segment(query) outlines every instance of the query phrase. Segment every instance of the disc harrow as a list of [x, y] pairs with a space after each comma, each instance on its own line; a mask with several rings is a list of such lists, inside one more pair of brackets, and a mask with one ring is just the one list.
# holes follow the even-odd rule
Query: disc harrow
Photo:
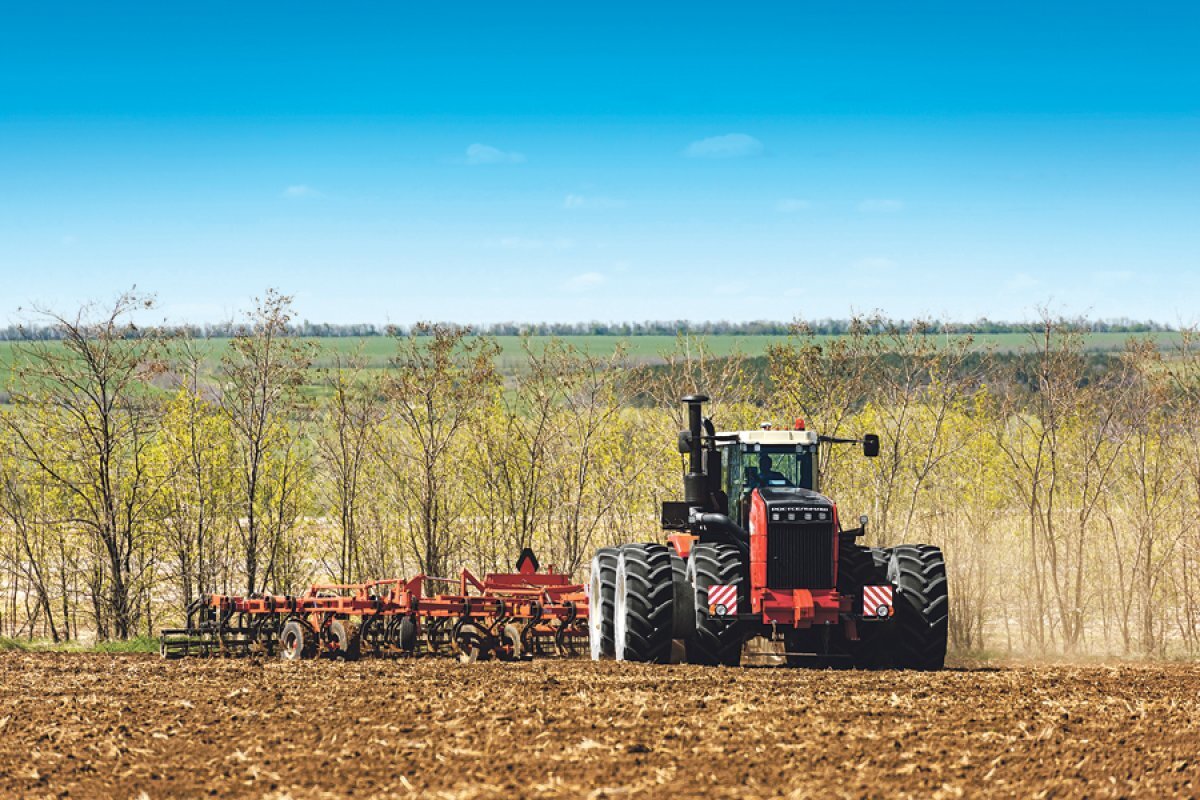
[[289, 661], [322, 657], [355, 661], [361, 657], [455, 656], [465, 663], [493, 659], [517, 661], [547, 656], [572, 657], [587, 652], [588, 597], [584, 587], [552, 567], [542, 572], [533, 554], [526, 549], [518, 562], [516, 573], [488, 573], [481, 580], [464, 568], [456, 579], [422, 574], [408, 579], [392, 578], [353, 584], [317, 583], [300, 596], [261, 594], [242, 596], [214, 594], [196, 601], [188, 608], [185, 627], [161, 630], [160, 653], [163, 658], [202, 657], [277, 656]]

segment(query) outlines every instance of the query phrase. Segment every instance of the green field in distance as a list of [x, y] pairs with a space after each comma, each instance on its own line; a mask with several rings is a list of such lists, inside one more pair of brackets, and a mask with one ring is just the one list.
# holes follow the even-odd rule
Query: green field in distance
[[[655, 361], [675, 347], [677, 337], [660, 335], [625, 337], [593, 335], [576, 335], [557, 338], [579, 349], [595, 355], [610, 355], [621, 342], [632, 361], [645, 363]], [[396, 348], [393, 338], [386, 336], [334, 337], [313, 339], [319, 349], [315, 368], [331, 367], [335, 353], [349, 354], [360, 353], [370, 370], [386, 369]], [[772, 335], [712, 335], [699, 337], [716, 357], [738, 352], [750, 357], [764, 356], [770, 345], [785, 342], [788, 337]], [[523, 339], [518, 336], [494, 336], [501, 350], [497, 366], [505, 373], [517, 372], [524, 360]], [[1029, 349], [1030, 337], [1022, 333], [976, 335], [976, 346], [981, 349], [994, 348], [1000, 352], [1014, 352]], [[1087, 333], [1087, 349], [1098, 352], [1119, 350], [1132, 335], [1124, 333]], [[0, 390], [8, 385], [16, 342], [0, 342]], [[207, 351], [213, 372], [228, 345], [228, 339], [215, 339], [198, 345]], [[1166, 349], [1180, 341], [1179, 333], [1157, 332], [1139, 336], [1149, 336]], [[534, 336], [527, 338], [531, 347], [540, 348], [553, 337]], [[951, 341], [958, 337], [938, 335]]]

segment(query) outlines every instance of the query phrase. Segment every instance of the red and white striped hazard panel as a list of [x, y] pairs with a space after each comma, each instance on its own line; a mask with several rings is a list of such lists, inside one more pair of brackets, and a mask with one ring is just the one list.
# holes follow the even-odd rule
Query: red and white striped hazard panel
[[893, 588], [890, 584], [880, 586], [863, 586], [863, 608], [862, 613], [864, 617], [891, 617], [893, 606]]
[[715, 585], [708, 588], [709, 613], [718, 616], [736, 615], [738, 603], [737, 585]]

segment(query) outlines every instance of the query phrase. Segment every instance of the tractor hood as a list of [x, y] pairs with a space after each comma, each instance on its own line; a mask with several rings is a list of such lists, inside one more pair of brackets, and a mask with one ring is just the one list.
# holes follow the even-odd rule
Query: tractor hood
[[808, 522], [832, 520], [833, 501], [819, 492], [803, 488], [781, 487], [766, 487], [757, 489], [763, 500], [771, 521], [804, 521]]
[[764, 500], [768, 505], [783, 504], [793, 504], [815, 506], [830, 507], [834, 504], [828, 497], [819, 492], [803, 488], [789, 487], [763, 487], [758, 489]]

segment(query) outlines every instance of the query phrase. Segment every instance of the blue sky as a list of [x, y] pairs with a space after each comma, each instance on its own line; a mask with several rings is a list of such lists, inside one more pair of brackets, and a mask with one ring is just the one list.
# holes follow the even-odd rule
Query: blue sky
[[333, 322], [815, 318], [879, 309], [896, 316], [1025, 318], [1042, 305], [1063, 313], [1195, 323], [1200, 310], [1200, 6], [1182, 3], [793, 2], [756, 4], [400, 3], [32, 3], [0, 11], [0, 320], [34, 303], [65, 309], [87, 299], [106, 300], [133, 284], [158, 296], [160, 317], [191, 322], [226, 320], [269, 286], [294, 294], [301, 317]]

